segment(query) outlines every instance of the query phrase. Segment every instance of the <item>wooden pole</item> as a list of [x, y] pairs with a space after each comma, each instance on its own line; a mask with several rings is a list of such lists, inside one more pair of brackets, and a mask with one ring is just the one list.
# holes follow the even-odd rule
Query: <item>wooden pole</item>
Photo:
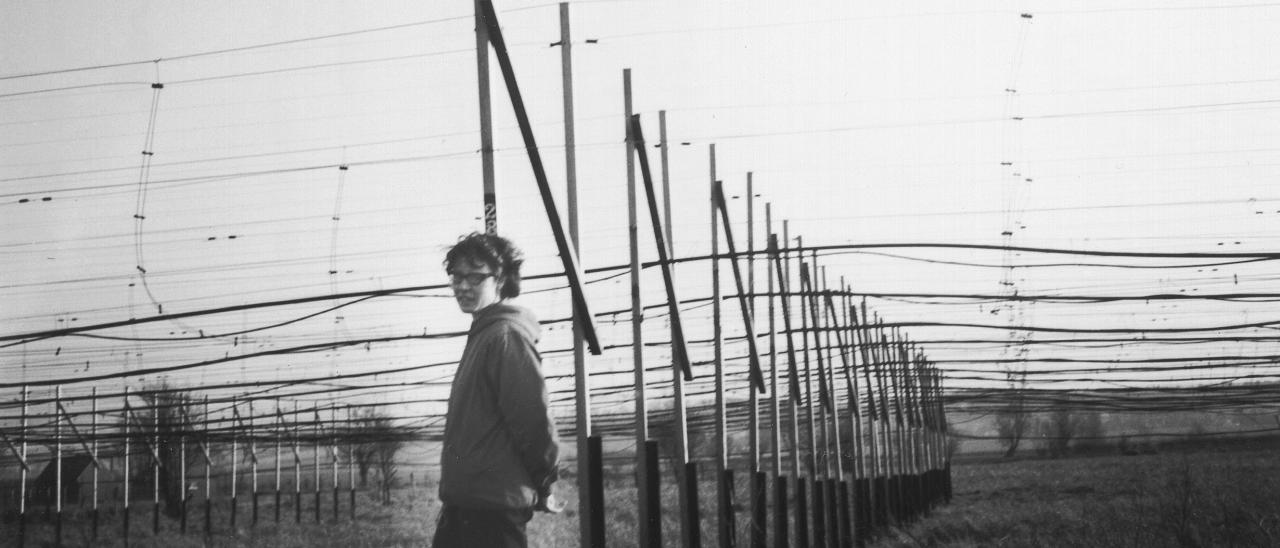
[[[592, 434], [591, 397], [591, 385], [589, 373], [586, 366], [586, 355], [579, 309], [573, 309], [575, 320], [572, 325], [575, 384], [575, 423], [578, 470], [577, 475], [580, 546], [591, 546], [591, 526], [596, 513], [602, 511], [591, 499], [591, 475], [596, 471], [588, 463], [589, 439]], [[568, 232], [574, 252], [580, 254], [580, 230], [576, 167], [576, 144], [571, 46], [571, 30], [568, 3], [563, 2], [559, 4], [564, 124]]]
[[545, 171], [530, 119], [526, 110], [493, 6], [491, 0], [478, 0], [489, 32], [489, 38], [499, 63], [534, 176], [536, 181], [571, 292], [575, 308], [582, 313], [577, 315], [589, 350], [597, 355], [602, 352], [592, 315], [583, 289], [583, 276], [577, 254], [570, 244]]
[[[781, 393], [778, 387], [779, 376], [775, 300], [774, 294], [776, 285], [775, 270], [771, 264], [766, 264], [769, 344], [770, 380], [770, 413], [772, 421], [772, 468], [774, 483], [774, 548], [785, 548], [789, 546], [788, 531], [787, 492], [786, 479], [783, 475], [783, 430], [781, 410]], [[765, 203], [765, 232], [768, 238], [769, 262], [773, 262], [776, 251], [776, 236], [773, 232], [772, 203]]]
[[320, 524], [322, 510], [321, 505], [322, 499], [321, 476], [320, 455], [322, 431], [321, 426], [321, 418], [318, 410], [318, 406], [313, 408], [313, 412], [315, 419], [315, 425], [312, 429], [312, 434], [314, 439], [313, 446], [313, 460], [314, 514], [315, 522]]
[[833, 306], [829, 306], [831, 297], [826, 274], [827, 270], [825, 264], [821, 269], [820, 281], [822, 298], [818, 305], [821, 310], [822, 322], [827, 360], [827, 391], [831, 398], [832, 442], [834, 458], [833, 464], [835, 475], [830, 485], [828, 504], [830, 520], [836, 537], [835, 545], [844, 546], [851, 542], [848, 517], [848, 502], [845, 475], [845, 447], [841, 434], [841, 408], [835, 381], [835, 359], [831, 352], [835, 351], [844, 352], [842, 346], [832, 346], [832, 332], [837, 329]]
[[[179, 462], [180, 494], [181, 500], [179, 504], [180, 518], [180, 533], [184, 535], [187, 533], [188, 523], [188, 512], [189, 494], [186, 488], [187, 484], [186, 443], [186, 434], [184, 433], [179, 438]], [[184, 416], [184, 432], [191, 426]]]
[[151, 450], [153, 479], [153, 534], [159, 534], [160, 514], [160, 466], [161, 468], [159, 437], [160, 428], [159, 423], [161, 412], [160, 392], [156, 392], [152, 399], [153, 426]]
[[230, 496], [230, 514], [229, 518], [230, 530], [234, 532], [236, 529], [236, 522], [238, 506], [237, 496], [238, 492], [237, 488], [239, 469], [237, 463], [237, 459], [239, 448], [237, 435], [238, 427], [237, 419], [238, 413], [236, 399], [233, 395], [231, 399], [232, 416], [233, 420], [231, 424], [231, 446], [230, 463], [231, 473]]
[[[123, 408], [124, 418], [122, 428], [122, 434], [124, 441], [123, 451], [124, 455], [123, 464], [123, 517], [122, 521], [123, 537], [127, 546], [129, 537], [130, 521], [130, 491], [129, 487], [130, 469], [130, 441], [129, 434], [130, 410], [128, 398], [129, 389], [126, 385], [123, 390]], [[25, 410], [26, 388], [23, 388], [24, 404], [23, 422], [25, 434]], [[24, 437], [23, 448], [25, 458], [26, 445]], [[25, 486], [25, 469], [23, 476]]]
[[254, 399], [249, 399], [249, 413], [250, 421], [248, 430], [251, 473], [252, 501], [252, 511], [251, 526], [256, 526], [259, 518], [259, 505], [258, 460], [256, 454], [256, 443], [257, 439], [256, 426], [257, 418], [254, 411]]
[[[686, 348], [675, 348], [673, 340], [673, 362], [672, 372], [673, 394], [673, 419], [675, 423], [675, 435], [677, 458], [682, 470], [686, 470], [692, 466], [688, 448], [687, 419], [685, 397], [685, 376], [690, 374]], [[668, 258], [674, 258], [673, 225], [671, 202], [672, 195], [669, 171], [669, 144], [667, 135], [666, 110], [659, 110], [659, 143], [663, 198], [663, 227], [665, 231], [664, 243]], [[677, 486], [681, 528], [681, 540], [683, 548], [693, 548], [700, 545], [700, 531], [697, 523], [691, 522], [690, 508], [696, 509], [697, 501], [691, 499], [692, 494], [686, 481], [679, 481]], [[677, 314], [672, 316], [671, 321], [678, 321], [678, 303], [673, 303], [672, 308]], [[668, 272], [674, 274], [675, 265], [667, 260]], [[680, 357], [674, 352], [681, 352], [684, 356], [684, 364], [679, 363]]]
[[[753, 176], [752, 172], [746, 172], [746, 183], [747, 225], [746, 233], [747, 245], [746, 274], [747, 282], [746, 287], [747, 293], [750, 297], [747, 301], [751, 318], [756, 318], [754, 275], [754, 227]], [[759, 407], [759, 390], [749, 390], [749, 466], [753, 476], [760, 471]], [[752, 332], [745, 333], [747, 337], [755, 341], [754, 320], [751, 325]], [[753, 495], [752, 500], [753, 523], [755, 519], [757, 502]], [[761, 524], [756, 521], [753, 525], [753, 530], [758, 530]], [[757, 544], [753, 539], [753, 545]]]
[[55, 389], [54, 404], [53, 408], [55, 420], [54, 427], [55, 458], [53, 463], [55, 468], [55, 546], [62, 547], [62, 531], [63, 527], [62, 518], [63, 491], [61, 425], [63, 417], [61, 410], [61, 386], [57, 385]]
[[643, 327], [644, 315], [641, 297], [641, 265], [639, 255], [638, 226], [635, 167], [635, 143], [632, 126], [632, 104], [631, 71], [627, 68], [623, 70], [624, 120], [628, 217], [628, 238], [630, 265], [630, 279], [632, 354], [633, 367], [635, 443], [634, 472], [637, 489], [639, 546], [650, 546], [653, 521], [649, 515], [649, 502], [651, 497], [657, 495], [648, 491], [648, 472], [645, 463], [645, 456], [648, 426], [646, 385], [643, 355]]
[[481, 145], [481, 163], [483, 183], [483, 219], [486, 234], [497, 234], [496, 197], [492, 122], [490, 98], [489, 41], [488, 25], [484, 21], [485, 13], [481, 5], [481, 0], [475, 0], [474, 4], [479, 110]]
[[800, 463], [802, 448], [800, 432], [800, 407], [803, 403], [804, 395], [800, 387], [800, 378], [797, 371], [798, 361], [794, 353], [794, 345], [792, 341], [789, 305], [791, 296], [788, 290], [791, 286], [791, 263], [789, 252], [791, 241], [789, 234], [789, 220], [783, 220], [783, 248], [781, 258], [783, 272], [781, 276], [783, 292], [781, 299], [783, 304], [784, 331], [788, 332], [788, 351], [792, 377], [793, 388], [790, 394], [790, 399], [792, 446], [792, 474], [795, 484], [794, 522], [796, 545], [800, 548], [809, 548], [808, 510], [806, 477], [802, 473]]
[[299, 446], [299, 439], [300, 429], [298, 408], [299, 404], [295, 400], [293, 415], [294, 424], [292, 430], [292, 451], [294, 458], [294, 491], [295, 523], [301, 523], [302, 504], [301, 495], [301, 465], [302, 461]]
[[331, 465], [333, 492], [333, 518], [334, 524], [338, 522], [340, 518], [339, 461], [338, 438], [338, 428], [336, 408], [336, 403], [331, 400], [331, 448], [330, 448], [332, 459]]
[[[827, 459], [826, 448], [827, 439], [825, 398], [820, 398], [824, 391], [819, 384], [819, 397], [815, 404], [813, 389], [814, 360], [818, 361], [817, 368], [821, 374], [821, 355], [817, 347], [818, 343], [811, 306], [812, 282], [811, 265], [804, 260], [803, 239], [797, 235], [797, 245], [800, 249], [797, 255], [800, 283], [801, 323], [803, 350], [805, 396], [808, 422], [810, 489], [811, 501], [809, 519], [811, 519], [813, 547], [826, 548], [827, 544], [824, 488], [826, 475], [825, 466], [820, 466], [820, 456], [824, 464]], [[812, 334], [814, 356], [810, 357], [810, 338]]]
[[281, 460], [282, 454], [281, 441], [281, 437], [283, 433], [284, 421], [279, 399], [276, 399], [276, 425], [274, 439], [275, 458], [274, 463], [274, 520], [276, 524], [279, 524], [281, 516], [281, 495], [282, 465]]
[[203, 445], [202, 450], [204, 461], [204, 484], [205, 535], [208, 536], [212, 534], [212, 504], [211, 481], [212, 477], [211, 470], [210, 437], [208, 433], [212, 418], [210, 412], [209, 398], [206, 394], [204, 398], [204, 424]]
[[92, 475], [92, 538], [97, 539], [99, 531], [99, 520], [100, 516], [99, 507], [99, 478], [98, 425], [98, 417], [97, 388], [96, 386], [91, 389], [92, 408], [91, 411], [91, 430], [92, 446], [91, 453], [94, 464]]
[[711, 262], [714, 384], [715, 404], [715, 430], [717, 451], [716, 460], [716, 471], [719, 547], [726, 548], [733, 546], [733, 537], [735, 530], [731, 521], [731, 509], [726, 503], [729, 497], [724, 479], [728, 464], [726, 417], [721, 317], [721, 295], [719, 265], [719, 240], [716, 202], [714, 198], [714, 190], [717, 183], [716, 156], [715, 144], [711, 144], [709, 150], [709, 171], [712, 196], [710, 203], [711, 239]]
[[[765, 537], [768, 533], [768, 500], [765, 485], [767, 478], [760, 466], [760, 397], [758, 391], [749, 391], [751, 411], [750, 419], [751, 469], [751, 548], [764, 548]], [[755, 320], [760, 317], [755, 315], [755, 192], [750, 172], [746, 172], [746, 290], [750, 295], [751, 318], [753, 329], [747, 334], [754, 342], [756, 337]]]
[[[348, 447], [349, 453], [348, 463], [349, 489], [350, 519], [354, 522], [356, 518], [356, 473], [355, 444], [351, 443]], [[354, 416], [352, 408], [348, 404], [348, 425], [354, 425]]]

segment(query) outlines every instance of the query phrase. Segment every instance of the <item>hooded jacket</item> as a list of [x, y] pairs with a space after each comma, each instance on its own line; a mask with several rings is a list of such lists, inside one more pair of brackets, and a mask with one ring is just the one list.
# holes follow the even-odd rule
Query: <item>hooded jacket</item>
[[474, 317], [463, 354], [453, 381], [448, 405], [443, 443], [440, 499], [444, 504], [479, 509], [528, 509], [535, 505], [538, 495], [545, 495], [558, 477], [559, 448], [555, 423], [548, 411], [548, 392], [540, 368], [541, 358], [535, 346], [541, 330], [530, 310], [500, 301], [482, 310]]

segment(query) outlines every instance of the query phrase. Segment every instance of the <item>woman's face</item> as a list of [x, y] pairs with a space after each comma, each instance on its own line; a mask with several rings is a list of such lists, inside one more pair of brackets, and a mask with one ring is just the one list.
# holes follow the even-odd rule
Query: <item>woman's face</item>
[[487, 264], [461, 260], [456, 263], [450, 273], [451, 288], [461, 311], [465, 313], [474, 314], [501, 300], [500, 295], [501, 286], [498, 280], [497, 275]]

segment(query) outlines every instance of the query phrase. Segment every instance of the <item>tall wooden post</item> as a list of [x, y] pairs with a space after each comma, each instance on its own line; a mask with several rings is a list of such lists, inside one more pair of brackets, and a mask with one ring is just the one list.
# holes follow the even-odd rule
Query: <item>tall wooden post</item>
[[152, 460], [153, 484], [153, 534], [159, 534], [161, 500], [160, 495], [160, 469], [161, 465], [160, 454], [159, 421], [161, 412], [160, 408], [161, 404], [158, 391], [152, 398], [152, 415], [153, 423], [152, 442], [150, 447]]
[[[749, 434], [751, 479], [750, 483], [751, 499], [751, 544], [753, 548], [764, 548], [766, 540], [767, 520], [766, 476], [761, 467], [760, 414], [760, 404], [758, 391], [752, 388], [749, 392]], [[753, 174], [748, 171], [746, 185], [747, 225], [747, 288], [753, 325], [756, 313], [754, 239], [755, 232]], [[747, 333], [747, 337], [757, 338], [757, 332]]]
[[[123, 445], [123, 479], [123, 512], [122, 521], [123, 537], [127, 545], [129, 537], [130, 525], [130, 492], [128, 479], [130, 475], [130, 447], [129, 426], [130, 420], [129, 389], [126, 385], [123, 390], [123, 412], [124, 418], [122, 427]], [[25, 386], [23, 391], [24, 399], [24, 417], [23, 421], [25, 434], [25, 405], [26, 391]], [[23, 449], [25, 458], [25, 438]], [[25, 469], [23, 475], [25, 486]]]
[[53, 407], [54, 415], [54, 438], [55, 456], [53, 463], [55, 470], [55, 546], [62, 547], [62, 514], [63, 494], [61, 424], [64, 416], [61, 410], [61, 388], [59, 384], [55, 389], [54, 403]]
[[337, 422], [336, 403], [331, 401], [331, 452], [332, 460], [331, 465], [333, 493], [333, 520], [335, 524], [339, 521], [340, 502], [339, 475], [338, 424]]
[[[675, 352], [685, 352], [685, 350], [673, 348], [672, 365], [674, 435], [678, 462], [684, 472], [685, 481], [680, 481], [677, 486], [681, 528], [681, 540], [683, 548], [695, 548], [701, 545], [700, 531], [698, 525], [696, 491], [690, 488], [690, 477], [696, 478], [696, 463], [691, 461], [688, 447], [687, 420], [685, 394], [684, 366], [680, 364], [676, 358]], [[669, 162], [669, 144], [667, 135], [666, 110], [659, 110], [659, 142], [663, 198], [663, 216], [665, 236], [663, 244], [667, 247], [667, 256], [674, 259], [673, 224], [671, 205], [672, 190], [670, 185]], [[669, 269], [674, 275], [675, 265], [670, 264]]]
[[204, 398], [204, 424], [203, 445], [202, 450], [204, 462], [204, 499], [205, 521], [204, 531], [206, 536], [212, 535], [212, 492], [211, 494], [212, 467], [210, 447], [211, 439], [208, 433], [212, 419], [210, 412], [209, 398], [206, 394]]
[[230, 463], [231, 473], [230, 496], [230, 513], [229, 520], [230, 529], [233, 533], [236, 529], [238, 505], [238, 498], [237, 500], [238, 488], [239, 470], [237, 462], [239, 448], [237, 434], [239, 424], [235, 419], [239, 419], [236, 399], [233, 395], [231, 399], [231, 407], [233, 420], [231, 424], [231, 446]]
[[483, 219], [486, 234], [497, 234], [496, 198], [492, 122], [490, 99], [489, 38], [488, 27], [484, 19], [484, 11], [480, 4], [481, 0], [474, 0], [474, 16], [475, 20], [479, 113], [481, 144], [481, 154], [483, 185]]
[[[721, 296], [719, 262], [719, 232], [715, 200], [711, 199], [710, 217], [711, 223], [711, 259], [714, 368], [715, 416], [715, 428], [717, 444], [717, 469], [718, 531], [719, 547], [724, 548], [735, 546], [735, 537], [736, 529], [733, 524], [730, 487], [725, 480], [728, 462], [726, 412], [723, 353], [723, 337], [721, 323]], [[717, 181], [715, 144], [710, 144], [710, 182], [713, 190]]]
[[[578, 469], [577, 477], [580, 545], [591, 547], [592, 543], [591, 529], [596, 513], [604, 511], [591, 498], [592, 475], [597, 471], [588, 463], [589, 441], [592, 434], [591, 400], [591, 383], [586, 364], [586, 354], [580, 318], [581, 311], [574, 307], [573, 313], [575, 317], [572, 328], [575, 383], [575, 422]], [[576, 144], [570, 22], [568, 3], [562, 2], [559, 6], [564, 124], [568, 232], [574, 251], [580, 256], [580, 231], [576, 168]]]
[[634, 472], [638, 496], [639, 546], [650, 546], [652, 542], [661, 542], [653, 533], [655, 523], [661, 516], [649, 516], [651, 498], [658, 495], [649, 491], [649, 472], [646, 465], [648, 426], [647, 401], [643, 347], [643, 326], [644, 314], [641, 296], [641, 265], [639, 255], [637, 191], [635, 172], [635, 140], [632, 129], [632, 106], [631, 71], [623, 68], [623, 78], [628, 225], [628, 236], [630, 263], [631, 317], [634, 400], [635, 447]]
[[[824, 335], [824, 352], [827, 358], [827, 389], [831, 402], [832, 440], [834, 475], [828, 495], [828, 504], [831, 528], [836, 536], [836, 545], [841, 546], [847, 545], [850, 539], [849, 530], [847, 493], [844, 470], [845, 452], [841, 437], [840, 402], [835, 382], [835, 359], [831, 352], [836, 351], [843, 353], [844, 349], [832, 345], [832, 332], [837, 329], [834, 308], [829, 305], [831, 297], [824, 264], [819, 278], [821, 289], [821, 298], [818, 302], [818, 306], [821, 311], [821, 324]], [[815, 250], [813, 259], [816, 265], [817, 259]]]
[[826, 474], [819, 465], [819, 458], [825, 459], [824, 443], [820, 444], [820, 438], [825, 442], [826, 432], [824, 428], [819, 436], [820, 421], [825, 419], [825, 409], [820, 402], [815, 399], [813, 390], [814, 376], [814, 361], [817, 357], [810, 354], [810, 333], [814, 333], [811, 325], [813, 322], [808, 305], [809, 299], [808, 293], [812, 286], [812, 278], [809, 265], [805, 262], [802, 236], [796, 236], [797, 262], [800, 272], [801, 302], [800, 312], [803, 347], [804, 381], [809, 454], [808, 465], [810, 476], [809, 491], [810, 499], [809, 514], [806, 518], [810, 520], [813, 546], [820, 548], [826, 547], [824, 498], [822, 492], [823, 484]]
[[292, 437], [292, 451], [294, 459], [294, 493], [295, 523], [301, 523], [302, 508], [301, 487], [301, 468], [302, 460], [299, 445], [300, 425], [298, 408], [299, 404], [296, 400], [294, 403]]
[[[354, 522], [356, 518], [356, 473], [355, 444], [351, 443], [348, 447], [349, 452], [348, 459], [349, 490], [350, 518]], [[348, 424], [354, 425], [354, 415], [350, 406], [348, 406]]]
[[[808, 480], [802, 473], [800, 461], [803, 446], [800, 434], [800, 407], [803, 403], [804, 395], [801, 390], [793, 390], [790, 398], [792, 455], [792, 466], [795, 489], [794, 519], [796, 544], [799, 548], [809, 548], [808, 506], [807, 497], [808, 488], [807, 484]], [[793, 287], [791, 283], [791, 263], [789, 251], [791, 243], [789, 232], [789, 220], [783, 219], [783, 239], [782, 262], [784, 267], [782, 277], [782, 287], [787, 288]], [[785, 323], [784, 328], [790, 333], [791, 329], [789, 308], [791, 293], [785, 290], [781, 298], [784, 302], [783, 314]], [[795, 363], [795, 357], [793, 353], [789, 358]]]
[[92, 406], [91, 411], [91, 436], [92, 442], [91, 453], [94, 464], [92, 474], [92, 538], [97, 539], [99, 532], [99, 521], [100, 517], [99, 504], [99, 483], [98, 420], [97, 386], [91, 389]]
[[316, 523], [320, 523], [322, 510], [321, 505], [322, 499], [321, 476], [320, 455], [322, 431], [321, 426], [321, 418], [318, 410], [318, 406], [313, 408], [313, 412], [315, 419], [315, 425], [312, 429], [313, 443], [313, 469], [314, 505], [314, 517]]
[[[190, 496], [186, 488], [187, 484], [186, 445], [187, 438], [185, 433], [179, 437], [179, 462], [180, 494], [181, 500], [179, 504], [180, 518], [180, 533], [184, 535], [187, 533], [188, 523], [188, 505]], [[187, 430], [191, 425], [184, 419], [184, 430]]]
[[[770, 413], [772, 421], [772, 468], [774, 483], [774, 548], [786, 548], [790, 545], [788, 536], [787, 487], [783, 469], [782, 457], [783, 453], [783, 429], [781, 410], [781, 393], [778, 386], [779, 377], [775, 299], [775, 290], [777, 286], [773, 264], [766, 267], [770, 370]], [[765, 233], [769, 239], [770, 261], [774, 260], [772, 256], [776, 249], [776, 236], [773, 231], [772, 203], [765, 203]]]
[[249, 413], [250, 421], [248, 430], [251, 473], [252, 503], [252, 511], [251, 526], [256, 526], [259, 518], [259, 503], [258, 462], [256, 450], [257, 435], [256, 428], [257, 418], [254, 411], [254, 399], [249, 399]]
[[281, 519], [282, 475], [282, 464], [281, 459], [282, 455], [281, 438], [283, 434], [284, 425], [284, 421], [279, 399], [276, 399], [276, 424], [274, 436], [274, 447], [275, 451], [274, 466], [274, 522], [278, 525]]

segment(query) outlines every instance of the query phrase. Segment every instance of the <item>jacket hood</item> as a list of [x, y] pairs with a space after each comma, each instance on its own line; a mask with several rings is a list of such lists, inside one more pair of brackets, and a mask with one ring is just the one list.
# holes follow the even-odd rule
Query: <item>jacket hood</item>
[[482, 310], [474, 317], [470, 330], [471, 335], [477, 333], [496, 323], [507, 322], [524, 332], [531, 340], [536, 341], [540, 339], [540, 326], [536, 317], [529, 309], [503, 301], [492, 305]]

